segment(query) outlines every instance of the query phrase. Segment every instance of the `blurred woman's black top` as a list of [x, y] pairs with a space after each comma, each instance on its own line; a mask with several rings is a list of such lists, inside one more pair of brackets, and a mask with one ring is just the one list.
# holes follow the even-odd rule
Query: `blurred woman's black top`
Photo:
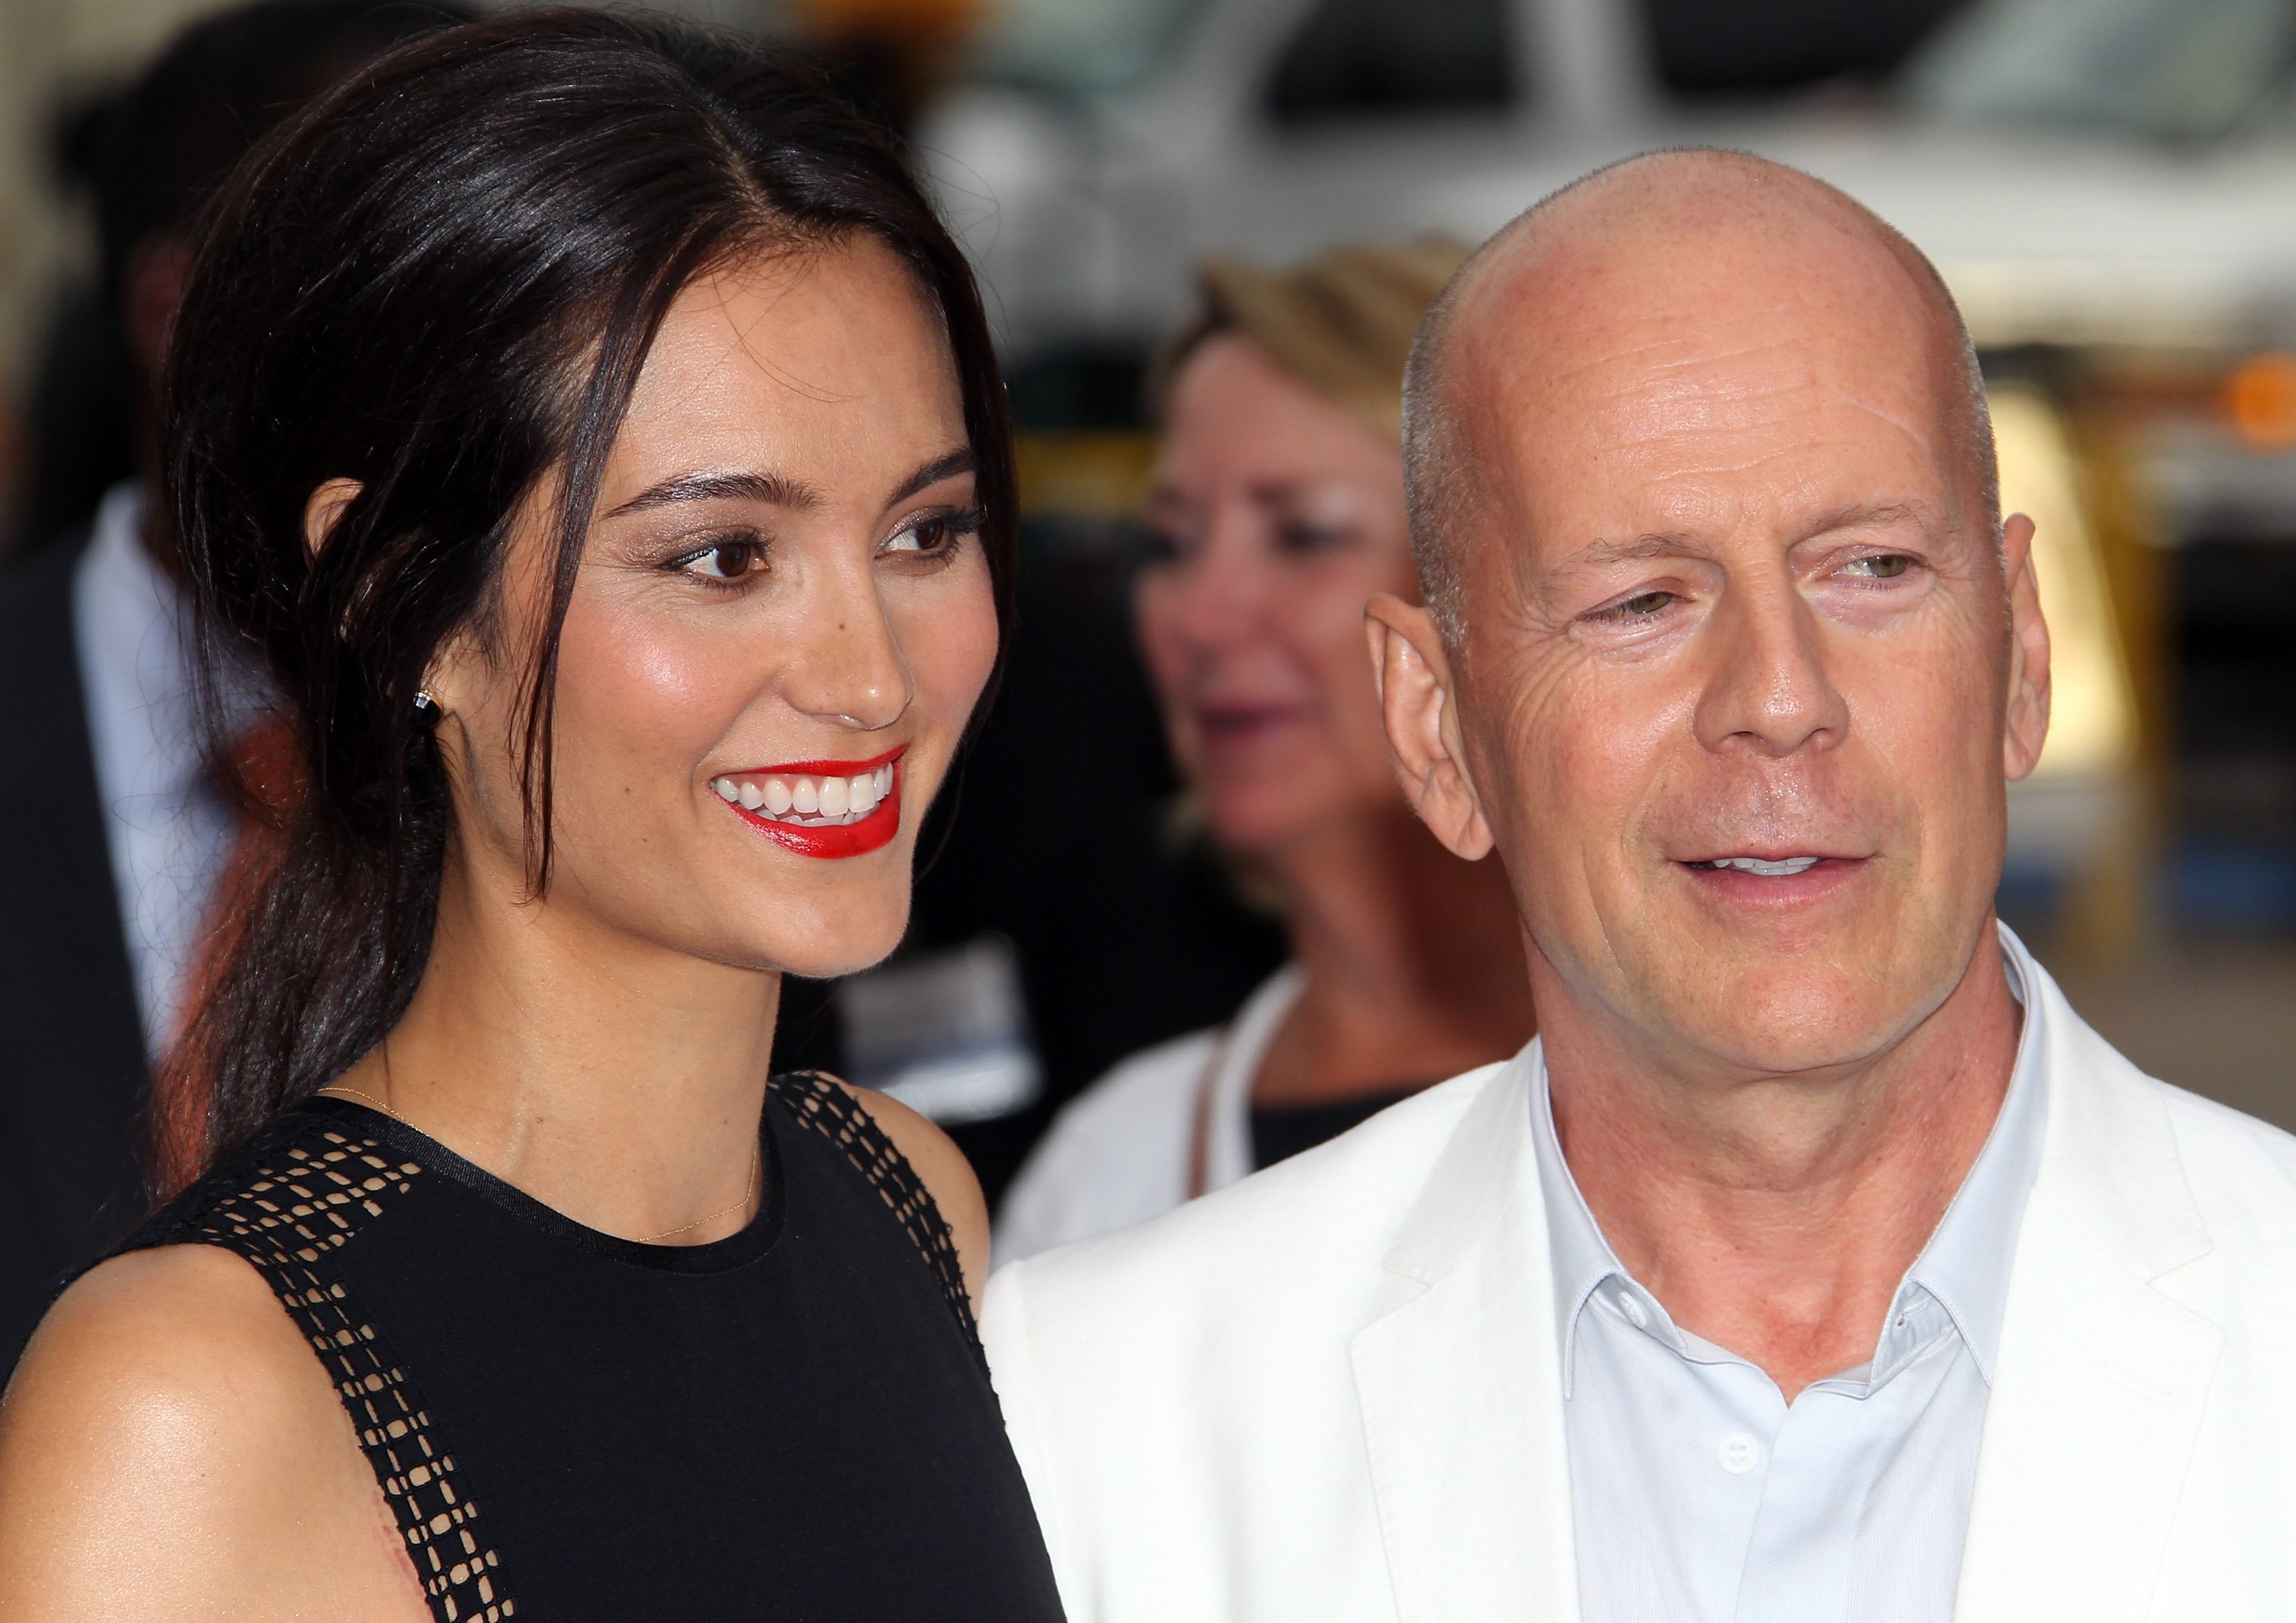
[[122, 1250], [191, 1242], [230, 1248], [263, 1274], [332, 1374], [439, 1619], [771, 1619], [1050, 1623], [1061, 1615], [1044, 1546], [1002, 1425], [946, 1225], [908, 1165], [844, 1089], [800, 1074], [775, 1078], [761, 1126], [764, 1195], [755, 1221], [726, 1240], [681, 1249], [622, 1241], [575, 1224], [398, 1121], [350, 1102], [316, 1098], [291, 1111], [128, 1240]]

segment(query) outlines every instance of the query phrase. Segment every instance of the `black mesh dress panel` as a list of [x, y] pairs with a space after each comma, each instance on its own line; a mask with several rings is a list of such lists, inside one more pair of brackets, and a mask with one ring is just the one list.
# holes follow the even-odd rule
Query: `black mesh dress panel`
[[945, 1224], [903, 1158], [841, 1087], [823, 1078], [791, 1075], [770, 1086], [762, 1129], [765, 1193], [756, 1221], [729, 1239], [681, 1249], [618, 1240], [575, 1224], [396, 1120], [348, 1101], [317, 1098], [291, 1111], [120, 1248], [205, 1242], [232, 1249], [258, 1267], [330, 1370], [441, 1623], [511, 1619], [785, 1619], [808, 1623], [1057, 1623], [1061, 1613], [1041, 1537], [1004, 1435]]

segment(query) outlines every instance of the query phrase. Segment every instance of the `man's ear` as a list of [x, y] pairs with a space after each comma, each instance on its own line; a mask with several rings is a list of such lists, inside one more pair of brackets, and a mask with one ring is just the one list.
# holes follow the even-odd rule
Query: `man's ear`
[[1369, 651], [1392, 758], [1406, 797], [1422, 820], [1449, 851], [1467, 860], [1478, 860], [1489, 853], [1495, 843], [1467, 769], [1452, 695], [1448, 657], [1430, 611], [1383, 593], [1371, 599], [1365, 612]]
[[2004, 526], [2004, 559], [2009, 598], [2011, 636], [2003, 766], [2008, 780], [2017, 781], [2030, 775], [2039, 758], [2047, 734], [2051, 703], [2050, 635], [2041, 611], [2032, 548], [2035, 528], [2030, 519], [2021, 513], [2010, 516]]

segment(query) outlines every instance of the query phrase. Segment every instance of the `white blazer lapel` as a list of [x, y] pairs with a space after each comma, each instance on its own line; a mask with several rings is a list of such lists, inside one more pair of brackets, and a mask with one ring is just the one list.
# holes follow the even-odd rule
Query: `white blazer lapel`
[[2043, 1157], [2017, 1245], [2000, 1353], [1986, 1421], [1956, 1616], [1964, 1623], [2025, 1623], [2045, 1616], [2103, 1623], [2142, 1618], [2150, 1604], [2222, 1344], [2220, 1327], [2153, 1288], [2152, 1281], [2209, 1250], [2159, 1091], [2082, 1024], [2045, 976], [2030, 970], [2030, 1014], [2046, 1021], [2049, 1114]]
[[1357, 1333], [1350, 1346], [1381, 1526], [1398, 1615], [1404, 1623], [1536, 1623], [1577, 1618], [1570, 1504], [1549, 1256], [1529, 1131], [1529, 1053], [1499, 1069], [1461, 1124], [1386, 1260], [1404, 1302]]

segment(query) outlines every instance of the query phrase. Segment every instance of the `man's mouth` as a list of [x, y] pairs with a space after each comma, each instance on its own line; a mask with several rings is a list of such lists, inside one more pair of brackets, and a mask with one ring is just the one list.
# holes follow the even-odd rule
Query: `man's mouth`
[[1772, 858], [1746, 856], [1730, 856], [1687, 862], [1685, 865], [1696, 870], [1743, 872], [1767, 877], [1787, 877], [1801, 873], [1826, 858], [1817, 856], [1802, 855]]
[[799, 827], [836, 827], [859, 823], [871, 816], [893, 791], [897, 750], [875, 762], [805, 762], [717, 776], [709, 785], [722, 799], [759, 818]]

